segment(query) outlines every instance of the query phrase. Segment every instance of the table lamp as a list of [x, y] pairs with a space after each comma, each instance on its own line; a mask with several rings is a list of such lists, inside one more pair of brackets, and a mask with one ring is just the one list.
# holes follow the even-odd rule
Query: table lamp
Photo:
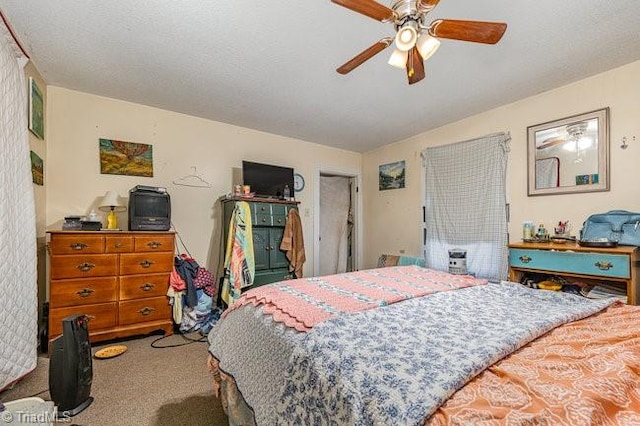
[[118, 229], [116, 212], [126, 211], [126, 207], [118, 202], [118, 194], [114, 191], [108, 191], [102, 199], [99, 206], [99, 210], [109, 212], [107, 219], [107, 229], [113, 230]]

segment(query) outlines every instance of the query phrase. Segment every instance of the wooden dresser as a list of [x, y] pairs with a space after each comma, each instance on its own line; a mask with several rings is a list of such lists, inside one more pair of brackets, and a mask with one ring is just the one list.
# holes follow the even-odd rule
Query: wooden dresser
[[169, 277], [173, 265], [174, 245], [174, 232], [145, 232], [107, 231], [99, 232], [77, 231], [49, 231], [50, 239], [48, 244], [50, 264], [49, 317], [49, 342], [62, 333], [62, 319], [72, 314], [86, 314], [90, 320], [89, 324], [90, 340], [94, 342], [163, 330], [166, 335], [173, 333], [173, 325], [170, 306], [166, 295]]
[[509, 264], [510, 268], [509, 277], [511, 281], [519, 282], [525, 273], [530, 272], [561, 276], [592, 284], [605, 283], [617, 284], [622, 288], [626, 289], [627, 303], [633, 305], [640, 305], [640, 287], [639, 283], [640, 271], [640, 256], [638, 247], [622, 246], [610, 248], [592, 248], [584, 247], [572, 242], [567, 244], [545, 243], [510, 243], [509, 248]]

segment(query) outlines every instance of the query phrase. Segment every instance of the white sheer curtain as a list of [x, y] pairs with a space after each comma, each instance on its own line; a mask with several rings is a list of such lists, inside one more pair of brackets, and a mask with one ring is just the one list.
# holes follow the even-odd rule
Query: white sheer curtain
[[436, 269], [448, 271], [449, 249], [466, 249], [468, 272], [495, 282], [507, 277], [507, 252], [506, 169], [510, 137], [507, 133], [500, 133], [462, 142], [424, 149], [422, 153], [425, 176], [425, 212], [424, 247], [426, 266]]
[[35, 210], [27, 132], [27, 117], [26, 88], [23, 67], [27, 59], [22, 56], [4, 23], [0, 19], [0, 259], [0, 355], [0, 390], [35, 368], [37, 357], [37, 291]]

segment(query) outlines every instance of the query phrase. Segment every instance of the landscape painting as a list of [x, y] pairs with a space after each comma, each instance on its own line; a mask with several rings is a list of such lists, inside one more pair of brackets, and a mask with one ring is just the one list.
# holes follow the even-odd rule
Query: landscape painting
[[381, 165], [379, 167], [379, 190], [383, 190], [405, 188], [405, 161], [403, 160], [392, 163]]
[[31, 164], [32, 178], [33, 183], [43, 186], [44, 182], [44, 169], [43, 162], [42, 158], [38, 156], [34, 151], [30, 151]]
[[42, 93], [40, 89], [37, 85], [34, 79], [30, 76], [29, 81], [30, 85], [29, 96], [29, 125], [28, 123], [29, 130], [39, 138], [44, 140], [44, 101]]
[[146, 144], [106, 139], [99, 138], [99, 144], [101, 173], [106, 174], [127, 175], [134, 176], [153, 177], [153, 166], [152, 145]]

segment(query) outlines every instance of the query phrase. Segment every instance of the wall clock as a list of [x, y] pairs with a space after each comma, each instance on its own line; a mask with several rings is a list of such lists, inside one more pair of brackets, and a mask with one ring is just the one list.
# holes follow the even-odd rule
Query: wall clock
[[305, 186], [305, 181], [302, 175], [298, 173], [294, 173], [294, 190], [295, 192], [299, 192], [303, 190]]

